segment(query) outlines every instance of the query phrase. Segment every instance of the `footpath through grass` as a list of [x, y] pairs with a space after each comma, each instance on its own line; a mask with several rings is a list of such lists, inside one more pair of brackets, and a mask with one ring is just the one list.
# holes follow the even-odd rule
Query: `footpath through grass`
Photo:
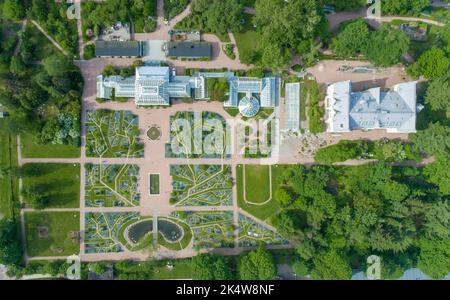
[[21, 149], [23, 158], [76, 158], [80, 157], [80, 148], [68, 145], [57, 145], [55, 144], [41, 145], [35, 142], [33, 134], [29, 133], [21, 133]]
[[[269, 223], [271, 222], [271, 218], [279, 212], [280, 208], [277, 202], [273, 199], [267, 203], [263, 205], [256, 205], [247, 203], [244, 201], [243, 174], [243, 165], [237, 165], [236, 173], [237, 193], [238, 206], [244, 210], [257, 218], [261, 220]], [[275, 176], [279, 173], [277, 166], [272, 166], [272, 190], [274, 191], [276, 187], [274, 183], [276, 178]], [[247, 180], [246, 185], [247, 188], [258, 189], [262, 188], [263, 183], [259, 182], [253, 182], [249, 183]], [[249, 167], [247, 164], [246, 169], [247, 172]], [[249, 185], [252, 184], [253, 186]]]
[[79, 243], [80, 219], [79, 212], [46, 212], [34, 211], [34, 212], [25, 212], [25, 223], [26, 231], [27, 251], [29, 256], [66, 256], [74, 254], [78, 254], [80, 250]]
[[[78, 208], [80, 203], [79, 199], [80, 185], [80, 168], [79, 164], [57, 164], [53, 163], [45, 164], [36, 164], [26, 164], [23, 166], [24, 170], [23, 185], [24, 191], [30, 190], [34, 190], [46, 197], [48, 197], [49, 203], [47, 207], [54, 208]], [[27, 200], [25, 196], [25, 202]]]

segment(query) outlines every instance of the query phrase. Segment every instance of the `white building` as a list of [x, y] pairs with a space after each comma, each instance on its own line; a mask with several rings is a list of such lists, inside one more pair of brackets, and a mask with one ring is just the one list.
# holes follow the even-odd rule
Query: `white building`
[[416, 82], [410, 82], [395, 85], [389, 92], [381, 92], [381, 88], [373, 88], [363, 92], [352, 92], [352, 84], [350, 80], [333, 84], [328, 87], [327, 94], [325, 101], [326, 109], [326, 117], [327, 131], [336, 133], [345, 132], [349, 132], [355, 129], [369, 130], [378, 129], [385, 129], [389, 133], [410, 133], [415, 132], [417, 106], [416, 108]]
[[207, 80], [217, 78], [226, 78], [229, 84], [228, 100], [223, 103], [225, 107], [238, 107], [241, 100], [248, 99], [258, 102], [258, 105], [253, 105], [251, 108], [257, 111], [259, 107], [266, 108], [273, 108], [278, 106], [279, 98], [279, 79], [275, 77], [260, 78], [236, 77], [233, 72], [213, 73], [198, 73], [193, 76], [177, 76], [173, 75], [169, 67], [142, 66], [137, 68], [134, 76], [128, 78], [124, 78], [118, 75], [106, 77], [100, 74], [97, 78], [97, 98], [109, 100], [119, 97], [128, 98], [134, 98], [137, 106], [149, 106], [153, 105], [162, 106], [170, 105], [170, 98], [186, 98], [190, 97], [197, 100], [208, 100]]

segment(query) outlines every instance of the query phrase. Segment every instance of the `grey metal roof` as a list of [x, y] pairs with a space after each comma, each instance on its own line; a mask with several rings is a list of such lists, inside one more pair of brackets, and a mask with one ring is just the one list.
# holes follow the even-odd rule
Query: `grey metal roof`
[[393, 89], [387, 92], [381, 92], [381, 88], [373, 88], [363, 92], [351, 92], [351, 81], [337, 83], [330, 86], [328, 90], [327, 101], [332, 101], [327, 107], [330, 118], [329, 122], [329, 131], [334, 132], [347, 132], [353, 129], [386, 129], [391, 132], [415, 132], [416, 108], [416, 83], [412, 82], [399, 84], [393, 87]]
[[116, 56], [118, 57], [122, 56], [126, 57], [130, 56], [131, 57], [138, 57], [142, 56], [142, 47], [141, 42], [137, 41], [96, 41], [95, 46], [96, 46], [95, 51], [95, 56]]
[[208, 57], [209, 59], [212, 55], [212, 44], [208, 42], [169, 42], [168, 47], [168, 57], [182, 57], [201, 58]]

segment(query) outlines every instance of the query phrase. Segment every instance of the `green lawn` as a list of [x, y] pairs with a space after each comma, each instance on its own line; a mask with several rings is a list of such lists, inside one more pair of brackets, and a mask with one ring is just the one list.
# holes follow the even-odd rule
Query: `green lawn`
[[[238, 165], [236, 170], [237, 194], [238, 206], [252, 215], [259, 219], [270, 223], [270, 218], [276, 214], [280, 209], [278, 203], [273, 199], [269, 202], [263, 205], [256, 205], [245, 203], [243, 195], [243, 169], [242, 165]], [[275, 186], [274, 181], [275, 177], [274, 175], [278, 173], [278, 168], [272, 165], [272, 188], [274, 192]], [[263, 186], [260, 183], [255, 186], [258, 187]], [[247, 188], [249, 185], [247, 181]], [[247, 165], [246, 168], [247, 171]]]
[[[17, 177], [8, 175], [3, 178], [0, 178], [0, 219], [4, 217], [6, 218], [10, 218], [14, 216], [14, 207], [13, 203], [18, 200], [18, 181]], [[4, 120], [0, 120], [0, 166], [5, 167], [12, 167], [17, 166], [17, 148], [16, 137], [10, 134], [7, 130], [6, 125]]]
[[68, 145], [53, 145], [55, 144], [43, 145], [37, 144], [34, 140], [34, 136], [29, 133], [22, 133], [21, 136], [21, 143], [22, 157], [25, 158], [76, 158], [80, 157], [80, 148]]
[[149, 174], [150, 188], [150, 195], [159, 195], [160, 193], [160, 181], [159, 183], [160, 178], [159, 174]]
[[263, 203], [270, 198], [270, 173], [269, 166], [265, 165], [245, 165], [245, 175], [246, 187], [245, 192], [246, 198], [248, 202], [259, 203]]
[[249, 63], [246, 58], [254, 56], [255, 53], [259, 51], [260, 47], [260, 37], [253, 25], [251, 21], [252, 16], [246, 13], [245, 18], [245, 25], [244, 29], [240, 32], [234, 32], [234, 34], [239, 52], [241, 62], [245, 63]]
[[79, 190], [80, 192], [80, 168], [79, 164], [26, 164], [24, 167], [24, 174], [29, 174], [35, 167], [37, 171], [32, 171], [39, 175], [35, 176], [24, 176], [23, 181], [23, 186], [24, 190], [32, 186], [39, 186], [46, 192], [45, 196], [49, 196], [49, 203], [48, 207], [61, 208], [78, 208], [80, 201]]
[[80, 217], [78, 212], [37, 212], [26, 212], [25, 215], [26, 239], [27, 243], [27, 251], [29, 256], [66, 256], [74, 254], [78, 254], [80, 250], [78, 238], [78, 233], [80, 230]]
[[167, 266], [167, 260], [161, 261], [156, 263], [153, 279], [159, 280], [170, 279], [189, 279], [193, 278], [193, 272], [190, 259], [176, 259], [169, 262], [174, 266], [170, 270]]

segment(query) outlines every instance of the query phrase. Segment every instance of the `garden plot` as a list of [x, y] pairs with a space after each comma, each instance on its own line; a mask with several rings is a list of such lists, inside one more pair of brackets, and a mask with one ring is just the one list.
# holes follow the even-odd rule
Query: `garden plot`
[[171, 203], [180, 206], [221, 206], [232, 205], [232, 186], [231, 167], [228, 165], [170, 165], [170, 173], [172, 177], [172, 185], [173, 189], [171, 197]]
[[230, 131], [227, 127], [225, 119], [219, 114], [211, 112], [178, 112], [170, 118], [170, 139], [166, 146], [166, 157], [185, 158], [230, 158]]
[[171, 214], [172, 218], [181, 220], [190, 226], [193, 234], [194, 247], [195, 249], [210, 248], [221, 248], [225, 247], [227, 248], [234, 247], [234, 237], [233, 233], [234, 229], [233, 222], [233, 212], [229, 211], [209, 212], [192, 212], [194, 211], [184, 212], [178, 211]]
[[97, 110], [87, 112], [86, 121], [86, 128], [87, 132], [86, 139], [86, 155], [89, 157], [105, 157], [109, 158], [122, 157], [143, 157], [144, 153], [144, 146], [139, 141], [139, 137], [138, 116], [134, 115], [129, 111], [119, 111]]
[[126, 241], [123, 237], [123, 229], [126, 225], [134, 222], [140, 219], [139, 213], [125, 212], [114, 212], [106, 213], [100, 212], [102, 213], [86, 213], [85, 218], [85, 253], [100, 253], [121, 252], [125, 250]]
[[244, 215], [239, 214], [239, 239], [238, 239], [240, 247], [252, 247], [257, 246], [261, 241], [267, 245], [279, 245], [288, 244], [289, 242], [276, 232], [264, 225]]
[[119, 165], [115, 164], [111, 165], [101, 165], [87, 164], [86, 167], [85, 203], [87, 207], [113, 207], [134, 206], [138, 206], [140, 201], [140, 195], [138, 191], [139, 167], [136, 165]]

